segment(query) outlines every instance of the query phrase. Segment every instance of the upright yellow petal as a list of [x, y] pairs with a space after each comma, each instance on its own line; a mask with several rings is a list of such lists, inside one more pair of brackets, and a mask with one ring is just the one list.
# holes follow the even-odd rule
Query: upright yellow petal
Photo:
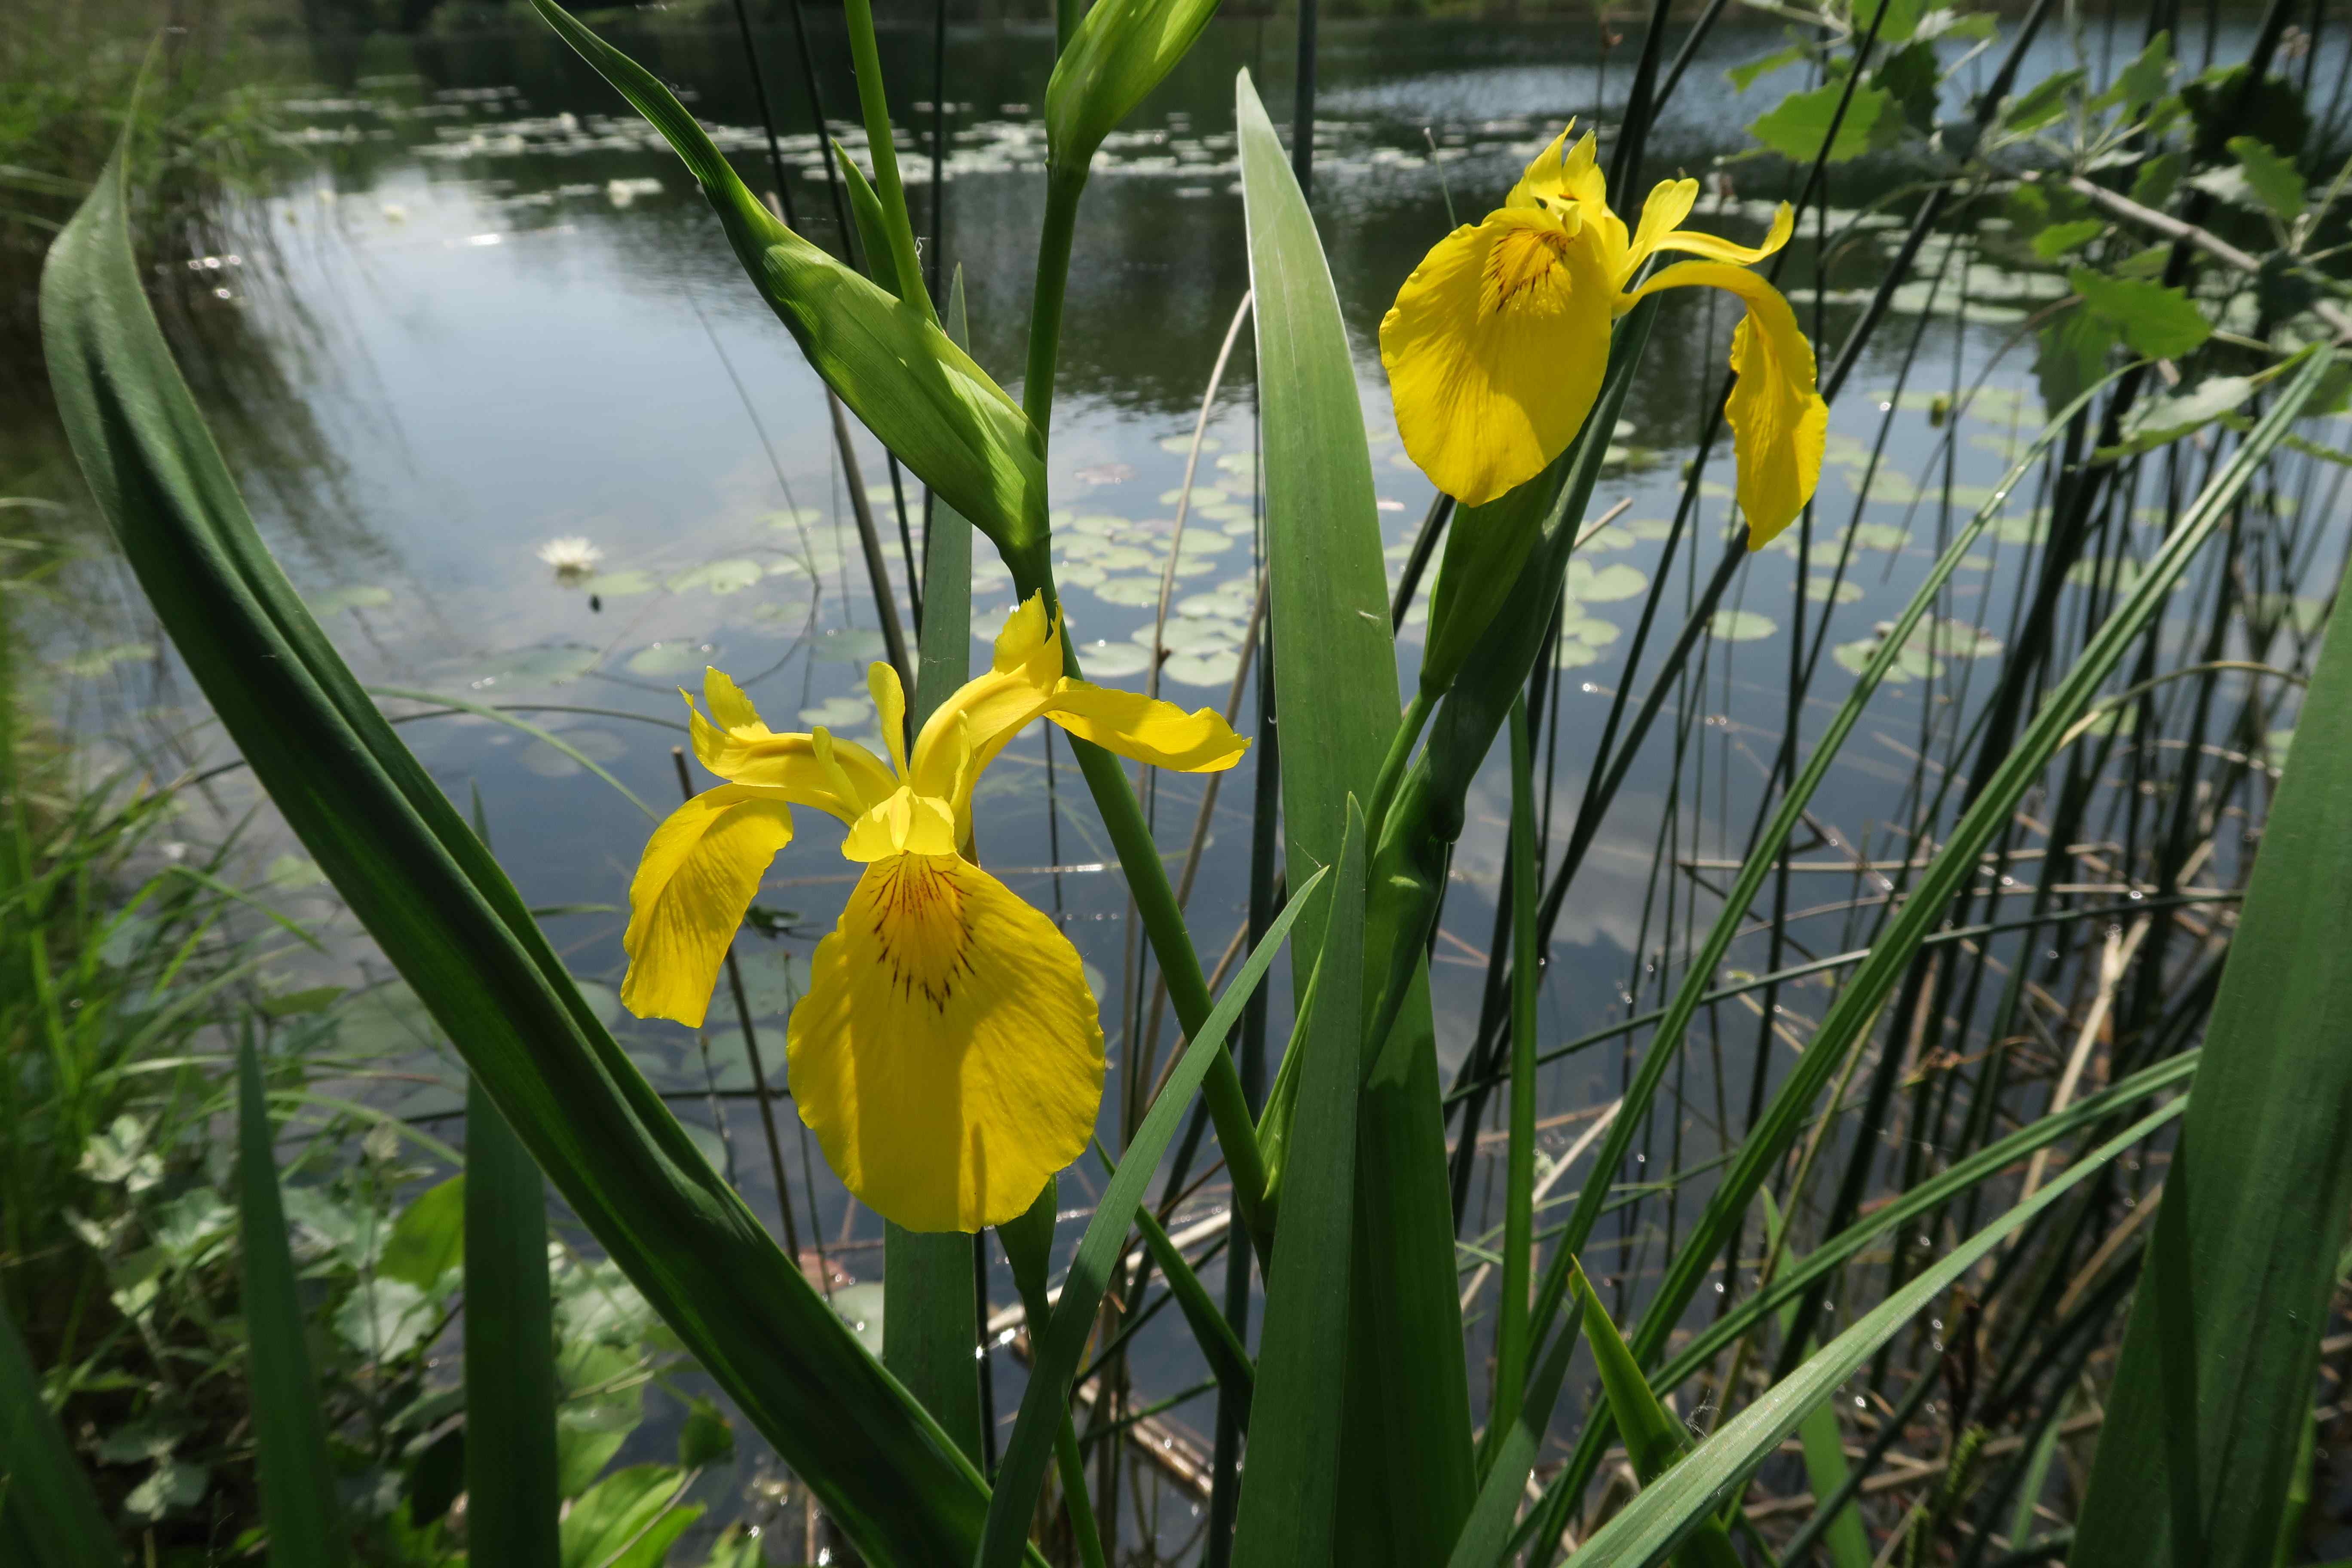
[[973, 778], [1019, 731], [1040, 714], [1065, 667], [1059, 618], [1047, 614], [1040, 593], [1015, 608], [997, 637], [992, 669], [962, 686], [933, 712], [917, 738], [908, 777], [919, 793], [957, 799], [957, 777]]
[[1195, 773], [1223, 772], [1235, 764], [1249, 745], [1215, 711], [1204, 707], [1188, 714], [1174, 704], [1131, 692], [1065, 679], [1060, 684], [1045, 715], [1072, 733], [1126, 757], [1165, 768]]
[[681, 689], [689, 711], [689, 727], [697, 757], [709, 771], [728, 781], [772, 792], [793, 803], [818, 808], [846, 821], [853, 821], [899, 787], [891, 769], [861, 746], [850, 742], [835, 742], [835, 769], [820, 764], [809, 734], [776, 734], [761, 722], [748, 698], [722, 671], [706, 670], [705, 693], [717, 723], [705, 717]]
[[1624, 225], [1609, 207], [1606, 178], [1597, 164], [1597, 139], [1590, 132], [1571, 146], [1572, 124], [1529, 164], [1506, 198], [1506, 207], [1539, 209], [1558, 213], [1574, 212], [1593, 227], [1594, 237], [1601, 248], [1603, 264], [1614, 278], [1623, 276], [1628, 242]]
[[1689, 214], [1696, 203], [1699, 184], [1691, 178], [1661, 182], [1652, 191], [1646, 199], [1629, 249], [1627, 275], [1620, 278], [1620, 286], [1630, 280], [1630, 269], [1648, 258]]
[[1434, 247], [1405, 283], [1381, 325], [1381, 343], [1402, 438], [1410, 456], [1438, 487], [1467, 506], [1492, 500], [1538, 473], [1574, 439], [1597, 395], [1606, 365], [1614, 287], [1593, 245], [1543, 212], [1504, 208], [1476, 226], [1458, 228]]
[[[1671, 227], [1658, 235], [1651, 250], [1684, 252], [1739, 266], [1751, 266], [1782, 249], [1793, 233], [1794, 209], [1784, 201], [1779, 207], [1764, 242], [1753, 248], [1711, 235]], [[1643, 227], [1649, 228], [1646, 212]]]
[[790, 805], [776, 795], [730, 784], [694, 796], [657, 826], [647, 844], [630, 888], [631, 916], [622, 941], [630, 961], [621, 991], [622, 1004], [637, 1016], [667, 1018], [699, 1027], [725, 954], [772, 858], [793, 837]]
[[1740, 297], [1748, 312], [1734, 332], [1729, 363], [1738, 377], [1726, 405], [1735, 439], [1739, 503], [1748, 523], [1750, 549], [1759, 549], [1795, 519], [1818, 485], [1826, 436], [1827, 409], [1815, 389], [1815, 357], [1786, 300], [1767, 280], [1741, 267], [1696, 260], [1666, 268], [1632, 295], [1629, 301], [1674, 286], [1712, 286]]
[[903, 779], [909, 773], [905, 738], [906, 700], [902, 684], [895, 667], [880, 660], [869, 664], [868, 678], [869, 693], [876, 705], [883, 736], [898, 776]]
[[791, 1016], [787, 1042], [793, 1101], [846, 1187], [885, 1217], [910, 1230], [974, 1232], [1022, 1214], [1052, 1174], [1080, 1154], [1092, 1134], [1105, 1074], [1102, 1032], [1078, 954], [1052, 921], [984, 871], [955, 857], [902, 856], [870, 864], [833, 932], [816, 949], [809, 992]]
[[854, 861], [873, 862], [901, 854], [933, 856], [956, 854], [958, 847], [957, 818], [949, 801], [902, 788], [854, 823], [843, 844], [844, 857]]

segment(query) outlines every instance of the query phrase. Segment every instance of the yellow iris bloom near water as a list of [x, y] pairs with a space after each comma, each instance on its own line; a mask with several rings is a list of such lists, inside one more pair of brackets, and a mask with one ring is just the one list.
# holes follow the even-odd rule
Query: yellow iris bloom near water
[[[1679, 226], [1696, 203], [1696, 180], [1665, 181], [1652, 190], [1633, 234], [1610, 209], [1591, 133], [1570, 147], [1566, 132], [1528, 166], [1501, 208], [1441, 239], [1407, 280], [1381, 326], [1381, 346], [1406, 452], [1440, 489], [1467, 506], [1487, 503], [1538, 475], [1574, 440], [1597, 396], [1606, 367], [1612, 321], [1649, 294], [1681, 286], [1712, 286], [1737, 295], [1747, 310], [1734, 334], [1729, 362], [1738, 376], [1727, 407], [1735, 439], [1739, 503], [1758, 548], [1792, 521], [1817, 486], [1827, 426], [1827, 409], [1815, 389], [1815, 358], [1785, 298], [1749, 267], [1787, 244], [1794, 221], [1784, 202], [1761, 246], [1751, 248]], [[1651, 257], [1670, 250], [1701, 258], [1667, 266], [1637, 287], [1628, 287]]]
[[794, 1102], [847, 1188], [886, 1217], [912, 1231], [976, 1230], [1016, 1217], [1091, 1138], [1105, 1071], [1103, 1035], [1078, 953], [1055, 924], [970, 858], [971, 791], [980, 773], [1018, 731], [1039, 718], [1128, 758], [1192, 773], [1232, 767], [1248, 745], [1218, 715], [1065, 678], [1062, 630], [1037, 596], [1013, 610], [996, 641], [992, 668], [941, 704], [906, 749], [904, 692], [891, 666], [874, 663], [868, 677], [890, 758], [827, 732], [775, 734], [730, 678], [706, 670], [707, 718], [688, 697], [695, 753], [724, 784], [696, 796], [655, 829], [631, 886], [623, 1002], [633, 1014], [700, 1026], [725, 954], [772, 859], [793, 837], [793, 805], [823, 810], [848, 825], [843, 854], [866, 868], [834, 931], [815, 950], [809, 990], [791, 1015], [786, 1046]]

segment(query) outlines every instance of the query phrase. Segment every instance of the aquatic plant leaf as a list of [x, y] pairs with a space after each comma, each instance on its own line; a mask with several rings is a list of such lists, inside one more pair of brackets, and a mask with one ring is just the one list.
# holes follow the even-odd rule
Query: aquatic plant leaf
[[[988, 1494], [981, 1478], [908, 1394], [866, 1352], [728, 1184], [588, 1005], [511, 882], [360, 688], [263, 544], [147, 304], [127, 231], [124, 171], [119, 159], [49, 251], [40, 301], [44, 341], [61, 418], [96, 500], [191, 674], [294, 832], [462, 1055], [533, 1156], [618, 1267], [877, 1568], [969, 1562]], [[301, 1344], [299, 1312], [266, 1336], [274, 1343]]]
[[[1570, 1265], [1573, 1286], [1580, 1300], [1584, 1334], [1591, 1347], [1603, 1391], [1639, 1479], [1646, 1488], [1669, 1472], [1684, 1456], [1689, 1439], [1679, 1421], [1662, 1405], [1580, 1266]], [[1707, 1515], [1692, 1524], [1675, 1558], [1678, 1568], [1738, 1568], [1740, 1561], [1720, 1521]]]
[[1353, 1413], [1337, 1394], [1349, 1378], [1351, 1293], [1333, 1285], [1349, 1278], [1359, 1225], [1355, 1211], [1362, 1054], [1365, 946], [1365, 825], [1358, 802], [1350, 795], [1331, 887], [1315, 984], [1318, 996], [1290, 1048], [1304, 1053], [1282, 1206], [1281, 1243], [1269, 1268], [1258, 1379], [1253, 1395], [1248, 1465], [1243, 1478], [1232, 1559], [1237, 1568], [1278, 1568], [1334, 1562], [1343, 1435]]
[[[1400, 711], [1379, 516], [1350, 347], [1313, 216], [1247, 72], [1234, 89], [1256, 337], [1275, 678], [1285, 724], [1282, 784], [1287, 863], [1297, 868], [1336, 863], [1350, 798], [1370, 800]], [[1347, 1406], [1336, 1558], [1365, 1568], [1443, 1562], [1475, 1495], [1466, 1368], [1459, 1354], [1428, 1355], [1426, 1346], [1461, 1342], [1453, 1224], [1426, 965], [1416, 963], [1386, 1038], [1369, 1038], [1360, 1111]], [[1298, 939], [1305, 953], [1321, 950], [1320, 923], [1312, 916]], [[1293, 973], [1302, 986], [1312, 966], [1297, 963]]]
[[2352, 1052], [2346, 1051], [2344, 1021], [2352, 1006], [2352, 967], [2341, 962], [2340, 935], [2352, 914], [2352, 636], [2325, 640], [2271, 810], [2207, 1027], [2202, 1066], [2148, 1242], [2070, 1561], [2079, 1568], [2273, 1562], [2303, 1420], [2311, 1405], [2347, 1210], [2352, 1207]]
[[887, 448], [1006, 552], [1034, 547], [1047, 536], [1043, 439], [1016, 404], [936, 324], [924, 302], [897, 299], [788, 228], [751, 194], [698, 123], [656, 78], [550, 0], [532, 0], [541, 16], [667, 139], [702, 186], [745, 270], [823, 378]]
[[1045, 110], [1050, 168], [1060, 177], [1082, 181], [1102, 140], [1131, 113], [1182, 58], [1216, 12], [1216, 0], [1098, 0], [1085, 14], [1056, 62], [1046, 90]]
[[549, 1273], [544, 1177], [477, 1078], [469, 1078], [467, 1105], [467, 1173], [463, 1182], [462, 1254], [467, 1291], [463, 1368], [467, 1402], [466, 1434], [467, 1531], [470, 1555], [522, 1568], [552, 1568], [561, 1556], [558, 1524], [562, 1506], [552, 1294]]
[[[340, 1515], [319, 1395], [307, 1349], [304, 1311], [289, 1246], [260, 1064], [250, 1032], [241, 1041], [236, 1059], [237, 1148], [236, 1176], [243, 1260], [241, 1301], [247, 1337], [253, 1427], [265, 1524], [276, 1560], [334, 1568], [348, 1561], [348, 1537]], [[120, 173], [100, 184], [90, 204], [103, 204], [110, 186], [120, 194]], [[123, 261], [128, 261], [128, 232], [122, 234]]]
[[0, 1468], [11, 1480], [5, 1494], [0, 1494], [0, 1538], [26, 1553], [26, 1568], [121, 1568], [123, 1555], [87, 1475], [42, 1395], [40, 1376], [10, 1314], [0, 1308]]
[[2145, 1121], [2084, 1155], [2051, 1185], [2011, 1209], [1915, 1277], [1740, 1412], [1652, 1483], [1643, 1487], [1624, 1508], [1568, 1559], [1569, 1568], [1626, 1568], [1658, 1563], [1712, 1521], [1715, 1505], [1778, 1448], [1809, 1412], [1833, 1393], [1895, 1332], [2021, 1226], [2137, 1142], [2149, 1130]]
[[600, 1481], [573, 1500], [562, 1524], [562, 1568], [659, 1568], [671, 1546], [705, 1511], [704, 1506], [681, 1504], [683, 1472], [667, 1466], [641, 1465], [624, 1469]]
[[1063, 1290], [1045, 1325], [1031, 1323], [1033, 1352], [1030, 1376], [998, 1476], [976, 1568], [1009, 1568], [1025, 1534], [1053, 1449], [1057, 1426], [1067, 1417], [1067, 1386], [1077, 1372], [1115, 1263], [1122, 1254], [1131, 1221], [1212, 1061], [1303, 914], [1322, 907], [1313, 897], [1329, 871], [1319, 868], [1293, 894], [1198, 1030], [1169, 1068], [1165, 1080], [1114, 1171], [1066, 1274]]

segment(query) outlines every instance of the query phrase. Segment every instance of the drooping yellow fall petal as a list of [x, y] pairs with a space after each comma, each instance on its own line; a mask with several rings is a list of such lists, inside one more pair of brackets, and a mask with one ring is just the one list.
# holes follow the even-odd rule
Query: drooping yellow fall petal
[[[1743, 267], [1750, 266], [1775, 254], [1787, 244], [1793, 232], [1794, 209], [1785, 202], [1780, 205], [1763, 243], [1751, 248], [1715, 236], [1671, 226], [1658, 235], [1651, 247], [1651, 252], [1679, 251]], [[1645, 212], [1643, 228], [1648, 228], [1648, 217]]]
[[[1629, 247], [1628, 268], [1637, 267], [1654, 253], [1664, 237], [1675, 230], [1696, 204], [1699, 184], [1691, 178], [1661, 182], [1650, 191]], [[1631, 278], [1620, 277], [1621, 286]]]
[[622, 939], [630, 961], [621, 991], [622, 1004], [636, 1016], [669, 1018], [696, 1028], [701, 1026], [721, 963], [770, 861], [793, 837], [790, 805], [779, 795], [730, 784], [694, 796], [657, 826], [648, 842], [630, 889], [631, 917]]
[[1827, 427], [1827, 407], [1815, 389], [1815, 357], [1787, 300], [1766, 279], [1744, 268], [1710, 261], [1692, 261], [1666, 268], [1627, 298], [1629, 301], [1674, 287], [1710, 286], [1738, 295], [1748, 310], [1733, 335], [1730, 363], [1738, 376], [1726, 405], [1734, 435], [1739, 503], [1748, 523], [1750, 549], [1759, 549], [1795, 519], [1818, 485]]
[[1093, 1131], [1105, 1073], [1102, 1032], [1078, 954], [1050, 920], [981, 869], [955, 857], [900, 856], [869, 864], [833, 933], [815, 951], [810, 990], [791, 1016], [787, 1043], [793, 1101], [848, 1189], [887, 1218], [910, 1230], [974, 1232], [1022, 1214], [1046, 1180], [1082, 1152]]
[[1434, 247], [1405, 283], [1381, 325], [1381, 342], [1401, 436], [1409, 455], [1437, 487], [1467, 506], [1491, 501], [1538, 473], [1573, 440], [1596, 396], [1606, 367], [1614, 288], [1588, 231], [1577, 233], [1547, 212], [1506, 207], [1476, 226], [1458, 228]]
[[727, 781], [779, 794], [784, 799], [827, 812], [845, 821], [853, 821], [898, 787], [890, 767], [854, 742], [834, 742], [835, 767], [824, 766], [817, 758], [811, 735], [798, 733], [776, 734], [761, 722], [749, 700], [730, 678], [713, 668], [706, 670], [705, 694], [717, 723], [703, 716], [685, 692], [694, 750], [704, 767]]
[[1174, 704], [1123, 690], [1066, 679], [1059, 683], [1045, 715], [1072, 733], [1128, 758], [1168, 769], [1195, 773], [1219, 772], [1234, 767], [1249, 745], [1214, 711], [1205, 707], [1188, 713]]
[[902, 788], [855, 822], [842, 845], [844, 857], [854, 861], [873, 862], [901, 853], [927, 856], [954, 855], [958, 848], [957, 821], [950, 800]]

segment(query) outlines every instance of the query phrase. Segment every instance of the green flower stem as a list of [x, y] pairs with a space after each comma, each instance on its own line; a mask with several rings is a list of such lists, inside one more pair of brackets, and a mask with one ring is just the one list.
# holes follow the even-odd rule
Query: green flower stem
[[1083, 1460], [1070, 1414], [1064, 1410], [1055, 1436], [1056, 1466], [1083, 1568], [1108, 1568], [1097, 1524], [1092, 1508]]
[[1383, 819], [1400, 784], [1415, 745], [1438, 697], [1426, 690], [1417, 689], [1403, 713], [1376, 781], [1367, 821], [1368, 841], [1377, 843]]
[[1508, 721], [1512, 787], [1510, 851], [1512, 858], [1512, 916], [1511, 1028], [1506, 1230], [1501, 1266], [1499, 1321], [1493, 1406], [1487, 1429], [1507, 1431], [1518, 1416], [1529, 1358], [1536, 1104], [1535, 1098], [1538, 962], [1535, 921], [1538, 872], [1529, 727], [1524, 689], [1511, 706]]
[[1064, 306], [1077, 209], [1089, 171], [1083, 166], [1076, 170], [1051, 168], [1048, 174], [1046, 210], [1041, 229], [1023, 394], [1023, 407], [1042, 439], [1049, 436]]
[[[1111, 839], [1180, 1022], [1189, 1038], [1205, 1023], [1213, 1005], [1205, 976], [1159, 851], [1124, 769], [1111, 752], [1073, 735], [1069, 742]], [[1266, 1190], [1266, 1173], [1253, 1119], [1230, 1049], [1218, 1049], [1213, 1058], [1202, 1089], [1233, 1180], [1235, 1199], [1254, 1242], [1263, 1250], [1272, 1240], [1271, 1216], [1262, 1214], [1261, 1200]], [[1003, 552], [1021, 598], [1043, 593], [1049, 613], [1058, 614], [1058, 598], [1045, 542], [1027, 550]], [[1083, 675], [1074, 647], [1065, 641], [1066, 671], [1076, 679]]]
[[896, 155], [870, 0], [844, 0], [856, 77], [877, 192], [881, 198], [897, 276], [905, 281], [904, 297], [916, 302], [935, 322], [937, 318], [926, 290], [919, 286], [921, 271]]

